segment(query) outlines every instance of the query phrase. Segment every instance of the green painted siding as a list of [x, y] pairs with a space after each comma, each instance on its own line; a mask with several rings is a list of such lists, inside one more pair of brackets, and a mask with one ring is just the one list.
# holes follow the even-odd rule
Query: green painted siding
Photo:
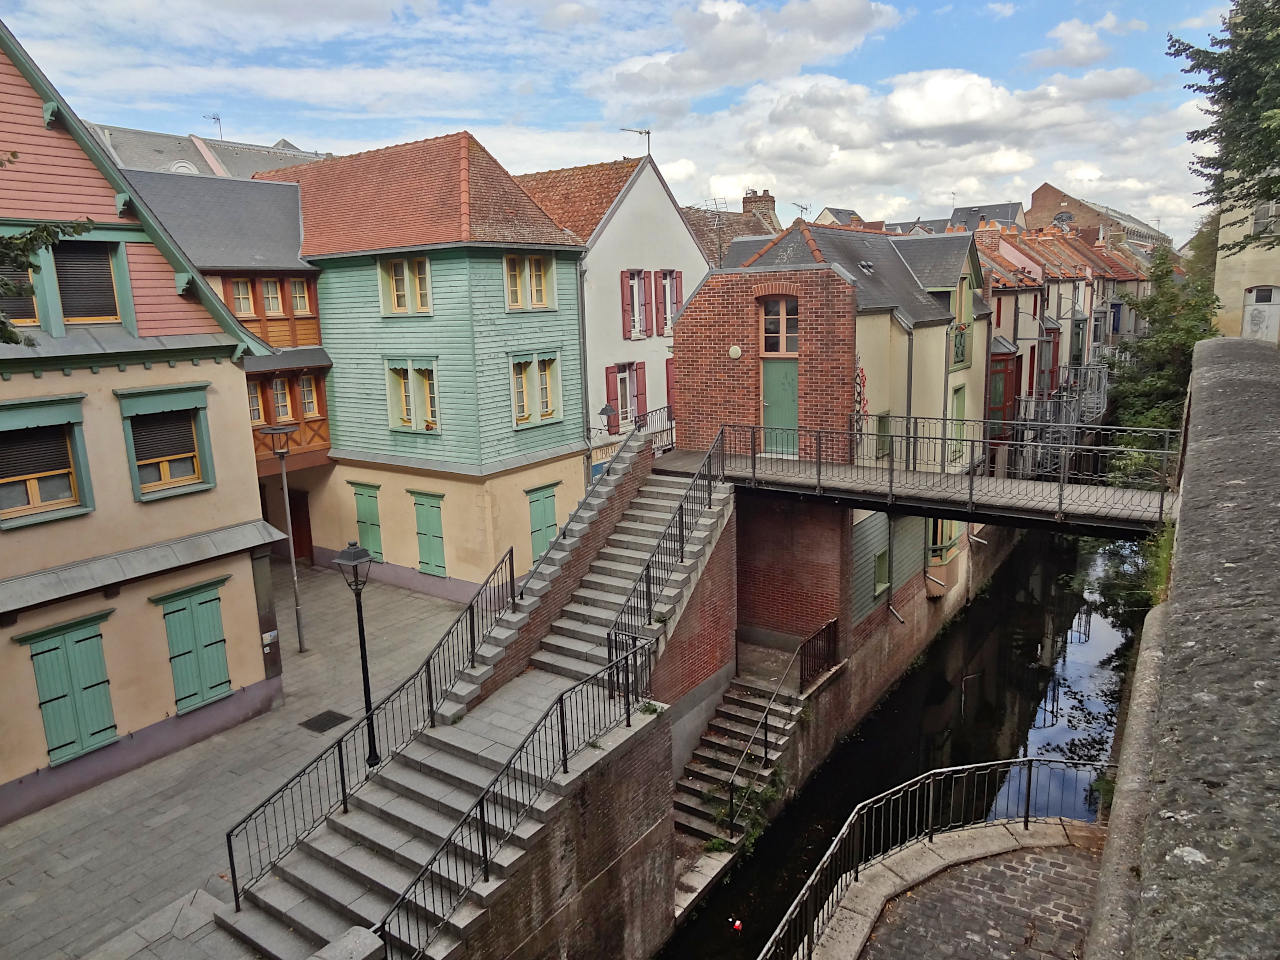
[[444, 544], [442, 520], [442, 495], [413, 492], [419, 553], [419, 571], [439, 576], [446, 576]]
[[[547, 256], [554, 273], [556, 309], [506, 311], [501, 249], [453, 249], [431, 252], [432, 315], [382, 316], [378, 266], [374, 256], [326, 261], [318, 283], [323, 342], [334, 363], [326, 385], [333, 448], [449, 462], [476, 467], [581, 441], [582, 430], [576, 256]], [[510, 355], [549, 350], [558, 350], [562, 415], [555, 421], [517, 431], [512, 414]], [[386, 358], [431, 359], [435, 371], [439, 429], [429, 432], [393, 431], [387, 407]]]
[[62, 762], [116, 740], [116, 731], [103, 652], [99, 621], [71, 629], [63, 633], [43, 636], [29, 644], [51, 765]]
[[558, 528], [555, 497], [556, 485], [526, 491], [529, 500], [531, 524], [532, 554], [535, 560], [540, 557], [557, 535]]
[[889, 517], [885, 514], [877, 513], [865, 518], [852, 527], [853, 591], [853, 617], [856, 624], [877, 607], [877, 599], [874, 592], [875, 556], [889, 546]]
[[222, 622], [218, 589], [214, 587], [163, 604], [163, 614], [168, 642], [177, 711], [181, 714], [229, 694], [231, 690], [226, 654], [226, 640]]
[[927, 539], [929, 522], [925, 517], [903, 516], [894, 519], [892, 526], [893, 545], [892, 556], [893, 577], [892, 584], [895, 591], [923, 569], [924, 559], [927, 549]]
[[375, 560], [382, 562], [383, 558], [378, 503], [378, 487], [374, 485], [351, 483], [355, 498], [358, 541], [361, 546], [368, 550]]

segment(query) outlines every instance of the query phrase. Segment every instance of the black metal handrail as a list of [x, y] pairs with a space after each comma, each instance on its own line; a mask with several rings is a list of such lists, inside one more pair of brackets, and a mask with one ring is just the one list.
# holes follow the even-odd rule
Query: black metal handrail
[[817, 676], [835, 663], [836, 644], [838, 636], [838, 620], [833, 618], [798, 645], [775, 687], [761, 718], [752, 732], [730, 776], [728, 783], [728, 829], [731, 838], [735, 834], [739, 809], [735, 804], [735, 788], [740, 770], [749, 758], [757, 737], [761, 737], [763, 762], [752, 769], [750, 780], [741, 791], [749, 797], [754, 790], [760, 774], [769, 761], [769, 747], [768, 722], [777, 699], [796, 665], [800, 664], [799, 690], [801, 694]]
[[1070, 819], [1091, 822], [1096, 818], [1097, 793], [1094, 784], [1103, 770], [1114, 764], [1027, 757], [932, 770], [856, 806], [772, 934], [756, 960], [788, 960], [811, 957], [823, 933], [852, 884], [858, 882], [861, 868], [915, 843], [931, 842], [938, 833], [966, 829], [996, 822], [1021, 825], [1027, 831], [1032, 821]]
[[[349, 795], [427, 724], [434, 726], [437, 707], [466, 667], [475, 665], [477, 645], [502, 614], [514, 608], [515, 586], [513, 551], [509, 548], [419, 667], [288, 780], [227, 831], [226, 842], [235, 907], [239, 911], [241, 889], [257, 881], [340, 806], [346, 812]], [[367, 732], [372, 727], [382, 759], [371, 767], [366, 760]], [[243, 856], [238, 862], [237, 847]]]
[[631, 726], [633, 712], [649, 700], [656, 640], [633, 637], [618, 639], [625, 652], [592, 675], [558, 695], [429, 860], [391, 906], [374, 929], [383, 939], [387, 960], [407, 960], [422, 956], [476, 883], [489, 881], [492, 861], [524, 820], [556, 774], [569, 774], [569, 760], [618, 725]]
[[648, 557], [609, 629], [610, 659], [617, 654], [612, 645], [614, 635], [643, 636], [647, 634], [657, 600], [679, 563], [685, 562], [687, 545], [703, 512], [711, 506], [714, 483], [724, 478], [724, 427], [714, 439]]

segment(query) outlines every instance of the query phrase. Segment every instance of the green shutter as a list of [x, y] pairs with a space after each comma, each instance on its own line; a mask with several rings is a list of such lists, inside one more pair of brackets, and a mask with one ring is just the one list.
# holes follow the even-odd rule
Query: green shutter
[[419, 568], [421, 572], [441, 576], [446, 576], [441, 504], [442, 495], [419, 493], [412, 493], [415, 504], [416, 527], [419, 552]]
[[375, 560], [382, 562], [383, 558], [378, 507], [377, 486], [352, 483], [355, 496], [358, 540], [359, 544], [369, 551]]
[[220, 601], [216, 589], [166, 603], [163, 607], [177, 710], [180, 714], [218, 698], [229, 692], [231, 687], [226, 656], [226, 645], [220, 613]]
[[532, 553], [534, 560], [538, 559], [556, 537], [559, 528], [556, 519], [555, 486], [551, 486], [527, 491], [530, 506]]
[[215, 593], [192, 598], [193, 616], [202, 682], [205, 699], [213, 699], [230, 691], [231, 687], [226, 652], [226, 640], [221, 617], [219, 596]]
[[171, 670], [173, 680], [177, 710], [181, 713], [201, 702], [200, 672], [195, 640], [195, 630], [191, 610], [186, 602], [165, 606], [164, 621], [168, 640]]
[[31, 654], [51, 765], [64, 761], [117, 739], [99, 627], [94, 624], [31, 642]]
[[55, 763], [76, 755], [82, 750], [81, 746], [66, 651], [59, 637], [41, 644], [32, 644], [31, 655], [35, 673], [39, 702], [44, 724], [50, 762]]

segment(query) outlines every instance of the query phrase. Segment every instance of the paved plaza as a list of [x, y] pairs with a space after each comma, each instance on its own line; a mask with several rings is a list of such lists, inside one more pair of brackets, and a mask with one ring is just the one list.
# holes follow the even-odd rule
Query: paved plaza
[[[363, 712], [352, 597], [337, 571], [299, 567], [308, 654], [297, 654], [288, 566], [276, 563], [273, 573], [284, 665], [285, 702], [267, 714], [79, 794], [0, 829], [0, 955], [26, 959], [80, 957], [199, 888], [227, 899], [225, 830], [312, 757], [339, 732], [313, 733], [298, 724], [328, 708], [355, 717]], [[372, 581], [364, 593], [373, 692], [377, 699], [417, 667], [462, 607], [458, 604]], [[222, 943], [220, 930], [208, 944]]]

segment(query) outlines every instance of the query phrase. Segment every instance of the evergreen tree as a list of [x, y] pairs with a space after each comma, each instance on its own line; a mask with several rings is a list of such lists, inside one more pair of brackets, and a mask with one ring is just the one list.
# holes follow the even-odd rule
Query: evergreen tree
[[1205, 216], [1200, 222], [1196, 232], [1188, 243], [1188, 252], [1182, 263], [1190, 282], [1204, 282], [1212, 289], [1215, 280], [1218, 245], [1219, 215], [1216, 211]]

